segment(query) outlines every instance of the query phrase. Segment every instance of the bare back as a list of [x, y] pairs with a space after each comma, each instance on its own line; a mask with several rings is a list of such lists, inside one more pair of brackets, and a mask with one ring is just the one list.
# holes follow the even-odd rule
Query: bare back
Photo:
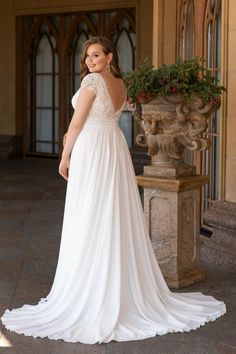
[[124, 103], [126, 94], [125, 87], [123, 80], [121, 78], [117, 78], [113, 76], [109, 71], [108, 73], [99, 74], [101, 75], [106, 86], [108, 95], [110, 96], [114, 111], [118, 111]]

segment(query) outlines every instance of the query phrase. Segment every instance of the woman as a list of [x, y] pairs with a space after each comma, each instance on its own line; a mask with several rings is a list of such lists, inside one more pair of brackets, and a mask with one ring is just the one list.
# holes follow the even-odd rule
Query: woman
[[21, 308], [5, 312], [2, 321], [8, 329], [36, 337], [48, 337], [52, 339], [62, 339], [69, 342], [98, 343], [106, 343], [112, 340], [121, 341], [136, 340], [172, 332], [189, 331], [215, 319], [225, 313], [225, 305], [212, 297], [197, 293], [177, 294], [170, 292], [162, 276], [153, 251], [146, 226], [129, 151], [124, 137], [118, 125], [119, 117], [125, 104], [126, 91], [119, 71], [117, 54], [111, 42], [103, 37], [96, 37], [88, 40], [84, 45], [81, 61], [83, 79], [81, 87], [72, 100], [75, 110], [68, 130], [59, 168], [59, 172], [68, 182], [60, 252], [54, 283], [48, 296], [35, 306], [25, 305]]

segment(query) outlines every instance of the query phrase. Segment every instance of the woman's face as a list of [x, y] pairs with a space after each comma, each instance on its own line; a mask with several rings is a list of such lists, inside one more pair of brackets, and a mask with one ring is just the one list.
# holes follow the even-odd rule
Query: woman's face
[[108, 64], [110, 63], [111, 59], [110, 59], [112, 54], [110, 52], [107, 56], [103, 51], [103, 47], [99, 44], [91, 44], [88, 48], [87, 50], [85, 62], [88, 68], [91, 73], [96, 72], [102, 72], [108, 68]]

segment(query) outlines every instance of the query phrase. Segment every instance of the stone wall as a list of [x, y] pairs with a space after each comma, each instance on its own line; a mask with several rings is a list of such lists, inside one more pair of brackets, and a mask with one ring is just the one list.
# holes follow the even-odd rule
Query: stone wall
[[0, 1], [0, 54], [1, 52], [0, 61], [0, 134], [7, 135], [11, 135], [15, 133], [15, 19], [13, 15], [11, 10], [10, 1]]
[[235, 137], [236, 127], [236, 102], [235, 98], [236, 86], [236, 4], [235, 0], [229, 0], [228, 2], [229, 6], [228, 11], [228, 23], [223, 24], [228, 27], [228, 51], [227, 55], [228, 63], [228, 71], [227, 75], [228, 85], [227, 99], [228, 103], [227, 105], [226, 120], [226, 171], [225, 190], [226, 188], [225, 199], [227, 200], [236, 202], [236, 183], [235, 185], [236, 177], [236, 141]]

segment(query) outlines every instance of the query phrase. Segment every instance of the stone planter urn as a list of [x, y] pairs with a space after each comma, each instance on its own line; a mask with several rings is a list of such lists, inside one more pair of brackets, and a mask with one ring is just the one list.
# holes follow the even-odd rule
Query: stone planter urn
[[175, 178], [183, 176], [195, 175], [196, 171], [195, 166], [187, 165], [183, 159], [183, 155], [185, 148], [194, 151], [207, 149], [210, 145], [209, 141], [203, 134], [207, 128], [207, 120], [210, 114], [218, 110], [220, 106], [220, 100], [215, 100], [204, 104], [202, 99], [195, 95], [189, 100], [180, 95], [174, 95], [172, 96], [160, 96], [146, 104], [137, 104], [134, 116], [144, 131], [144, 134], [139, 134], [136, 139], [138, 145], [148, 147], [148, 155], [152, 156], [152, 164], [144, 168], [144, 175], [153, 175], [165, 178]]
[[144, 174], [137, 176], [137, 183], [144, 188], [144, 210], [151, 240], [158, 262], [168, 285], [172, 288], [182, 288], [204, 279], [205, 273], [198, 264], [200, 223], [201, 187], [208, 182], [208, 176], [196, 175], [195, 167], [184, 162], [183, 155], [185, 148], [195, 151], [207, 149], [210, 145], [209, 140], [203, 135], [207, 128], [207, 118], [220, 107], [220, 100], [205, 103], [198, 97], [193, 95], [188, 101], [183, 96], [175, 95], [166, 97], [160, 96], [146, 104], [137, 104], [134, 115], [145, 132], [137, 136], [137, 141], [139, 145], [148, 147], [148, 153], [152, 158], [151, 165], [144, 167]]

